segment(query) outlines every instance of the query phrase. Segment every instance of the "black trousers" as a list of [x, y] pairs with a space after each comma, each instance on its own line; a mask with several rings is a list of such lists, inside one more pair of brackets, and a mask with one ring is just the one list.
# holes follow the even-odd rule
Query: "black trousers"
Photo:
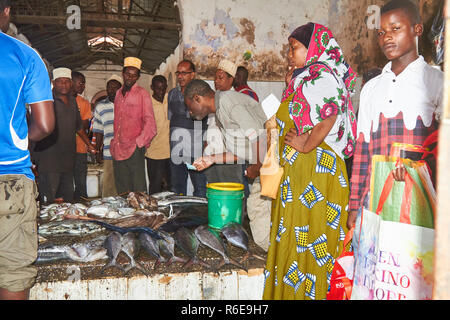
[[134, 192], [138, 191], [142, 192], [146, 192], [145, 163], [145, 148], [137, 148], [129, 159], [117, 161], [113, 159], [114, 175], [116, 187], [118, 194], [122, 194], [126, 192]]
[[44, 204], [48, 204], [53, 203], [54, 199], [59, 197], [63, 198], [65, 202], [69, 202], [73, 201], [74, 184], [73, 183], [73, 172], [54, 173], [54, 172], [49, 173], [47, 172], [39, 172], [37, 180], [41, 203]]
[[87, 198], [87, 153], [75, 153], [74, 171], [73, 169], [75, 187], [74, 196], [74, 200], [78, 200], [82, 197]]
[[164, 179], [166, 183], [166, 190], [170, 190], [171, 181], [170, 168], [170, 158], [157, 160], [155, 159], [146, 158], [147, 171], [149, 183], [149, 189], [148, 193], [152, 194], [164, 191], [162, 186]]

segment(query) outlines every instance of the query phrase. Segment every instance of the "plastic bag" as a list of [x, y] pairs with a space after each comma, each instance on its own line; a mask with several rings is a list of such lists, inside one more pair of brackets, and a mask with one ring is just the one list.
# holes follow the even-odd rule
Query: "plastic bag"
[[435, 64], [439, 65], [443, 63], [444, 59], [444, 40], [445, 26], [444, 11], [443, 13], [444, 7], [444, 1], [442, 1], [439, 9], [437, 14], [434, 19], [429, 35], [429, 39], [433, 42], [433, 57]]

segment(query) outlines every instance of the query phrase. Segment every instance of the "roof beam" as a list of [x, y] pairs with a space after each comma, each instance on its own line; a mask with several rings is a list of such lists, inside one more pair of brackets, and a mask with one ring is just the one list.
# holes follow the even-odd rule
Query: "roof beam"
[[[181, 30], [181, 24], [169, 22], [161, 22], [137, 20], [117, 20], [93, 18], [81, 18], [81, 27], [101, 27], [112, 28], [135, 29], [156, 29], [177, 30]], [[11, 17], [11, 22], [18, 24], [36, 24], [59, 25], [66, 25], [67, 18], [63, 16], [40, 16], [16, 15]]]

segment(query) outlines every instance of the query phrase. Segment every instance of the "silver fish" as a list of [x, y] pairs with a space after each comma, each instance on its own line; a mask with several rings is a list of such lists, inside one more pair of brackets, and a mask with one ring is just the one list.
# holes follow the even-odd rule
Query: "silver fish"
[[122, 248], [122, 236], [120, 233], [116, 232], [111, 232], [106, 238], [104, 242], [104, 247], [106, 248], [108, 257], [110, 258], [110, 261], [101, 269], [101, 273], [103, 273], [107, 268], [112, 267], [116, 267], [125, 272], [124, 268], [121, 265], [117, 264], [117, 258]]
[[50, 262], [60, 260], [68, 259], [79, 262], [89, 262], [107, 258], [106, 249], [102, 246], [106, 236], [101, 236], [88, 241], [76, 243], [71, 245], [54, 245], [50, 244], [40, 245], [38, 249], [38, 256], [36, 262], [41, 263]]
[[229, 243], [246, 251], [247, 251], [246, 255], [240, 260], [240, 264], [251, 257], [264, 261], [266, 260], [262, 257], [250, 252], [248, 247], [249, 241], [248, 235], [247, 233], [241, 224], [234, 222], [230, 222], [221, 229], [221, 233]]
[[82, 236], [90, 234], [104, 230], [100, 225], [88, 221], [82, 220], [64, 220], [62, 221], [53, 221], [43, 224], [39, 225], [38, 230], [38, 234], [43, 237], [47, 236], [67, 234]]
[[176, 244], [181, 250], [187, 254], [190, 259], [183, 267], [184, 268], [192, 264], [199, 264], [203, 266], [211, 269], [217, 273], [217, 270], [199, 258], [197, 257], [197, 253], [199, 245], [199, 241], [194, 233], [190, 230], [186, 228], [182, 227], [182, 228], [177, 229], [174, 236]]
[[167, 256], [165, 257], [170, 259], [167, 261], [166, 265], [169, 265], [174, 262], [181, 262], [185, 263], [188, 261], [175, 255], [175, 240], [170, 234], [163, 231], [158, 230], [158, 234], [163, 238], [158, 240], [160, 252], [161, 254]]
[[156, 258], [157, 259], [154, 266], [154, 270], [158, 266], [160, 262], [166, 262], [166, 260], [162, 255], [161, 257], [160, 250], [159, 241], [153, 238], [149, 235], [145, 233], [140, 233], [138, 237], [142, 247], [149, 255]]
[[176, 196], [177, 194], [177, 193], [169, 191], [162, 191], [164, 192], [155, 193], [151, 195], [154, 198], [158, 200], [164, 199], [172, 196]]
[[218, 269], [226, 264], [232, 264], [247, 271], [246, 269], [237, 262], [232, 259], [228, 257], [224, 244], [217, 233], [217, 236], [213, 231], [209, 229], [207, 225], [201, 225], [194, 230], [195, 234], [201, 243], [205, 246], [220, 254], [224, 258], [217, 268]]
[[146, 275], [148, 275], [147, 271], [137, 262], [135, 260], [135, 256], [137, 256], [139, 252], [140, 248], [140, 244], [134, 232], [129, 232], [125, 234], [124, 234], [122, 238], [122, 251], [129, 257], [130, 261], [130, 265], [125, 269], [125, 273], [126, 273], [133, 268], [136, 268], [142, 272]]
[[190, 196], [180, 196], [176, 195], [178, 196], [173, 196], [160, 200], [158, 200], [158, 206], [166, 206], [183, 204], [192, 203], [203, 204], [207, 204], [208, 202], [206, 198]]

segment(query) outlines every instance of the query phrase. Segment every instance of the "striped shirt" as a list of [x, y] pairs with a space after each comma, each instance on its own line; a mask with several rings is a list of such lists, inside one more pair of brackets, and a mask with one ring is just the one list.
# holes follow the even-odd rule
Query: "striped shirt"
[[103, 134], [103, 145], [104, 143], [103, 152], [103, 156], [105, 160], [111, 160], [113, 159], [110, 152], [110, 145], [111, 141], [114, 136], [114, 126], [113, 128], [114, 120], [114, 103], [109, 100], [109, 98], [106, 98], [98, 103], [95, 108], [94, 114], [93, 131], [95, 133], [99, 133]]

